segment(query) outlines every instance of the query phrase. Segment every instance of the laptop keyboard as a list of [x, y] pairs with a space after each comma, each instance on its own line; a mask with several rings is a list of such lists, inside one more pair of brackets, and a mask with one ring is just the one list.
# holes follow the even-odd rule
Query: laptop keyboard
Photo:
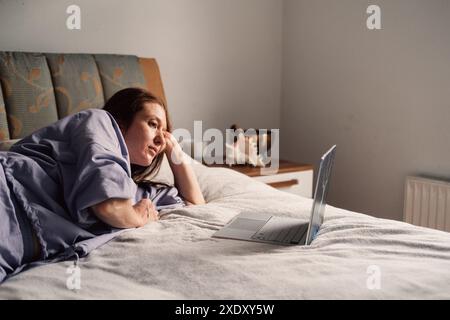
[[256, 239], [266, 241], [276, 242], [288, 244], [299, 244], [302, 239], [305, 235], [309, 224], [302, 222], [295, 223], [292, 219], [288, 219], [275, 217], [271, 217], [269, 221], [256, 233], [252, 237], [252, 239]]

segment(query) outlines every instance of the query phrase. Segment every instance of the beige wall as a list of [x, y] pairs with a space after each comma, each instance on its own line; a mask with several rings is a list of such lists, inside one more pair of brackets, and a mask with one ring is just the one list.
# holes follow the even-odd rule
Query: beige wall
[[[329, 200], [332, 205], [373, 215], [401, 220], [403, 205], [403, 188], [405, 176], [411, 174], [423, 174], [450, 178], [450, 0], [384, 0], [370, 1], [342, 0], [336, 1], [314, 0], [286, 0], [284, 4], [284, 32], [281, 125], [282, 155], [295, 160], [307, 162], [316, 162], [324, 151], [334, 143], [338, 145], [335, 170], [333, 174]], [[366, 9], [369, 4], [379, 4], [382, 14], [382, 31], [369, 31], [366, 27]]]
[[[2, 0], [0, 4], [0, 50], [44, 51], [49, 52], [78, 52], [134, 54], [147, 57], [156, 57], [160, 66], [174, 126], [191, 129], [194, 120], [204, 120], [204, 127], [227, 128], [236, 121], [247, 127], [279, 127], [280, 91], [281, 79], [282, 1], [274, 0], [114, 0], [26, 0], [20, 1]], [[71, 31], [66, 28], [66, 9], [71, 3], [81, 6], [81, 31]]]

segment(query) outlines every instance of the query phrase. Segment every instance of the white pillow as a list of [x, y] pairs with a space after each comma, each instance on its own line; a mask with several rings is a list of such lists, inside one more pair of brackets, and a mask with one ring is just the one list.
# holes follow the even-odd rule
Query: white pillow
[[159, 171], [158, 174], [152, 179], [150, 179], [154, 182], [161, 182], [170, 185], [174, 185], [174, 177], [167, 158], [165, 154]]

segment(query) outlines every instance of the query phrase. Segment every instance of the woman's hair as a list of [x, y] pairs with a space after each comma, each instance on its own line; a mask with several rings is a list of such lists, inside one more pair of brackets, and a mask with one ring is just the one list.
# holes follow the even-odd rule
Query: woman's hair
[[[143, 109], [145, 103], [154, 103], [159, 105], [163, 108], [165, 113], [167, 126], [166, 130], [171, 133], [171, 125], [166, 106], [163, 100], [157, 97], [145, 89], [139, 88], [126, 88], [115, 93], [106, 103], [103, 109], [111, 114], [122, 129], [126, 131], [132, 123], [136, 114]], [[149, 180], [158, 173], [162, 163], [164, 155], [164, 153], [159, 153], [153, 160], [151, 164], [148, 167], [131, 164], [132, 176], [133, 180], [137, 183], [141, 182], [145, 180]]]

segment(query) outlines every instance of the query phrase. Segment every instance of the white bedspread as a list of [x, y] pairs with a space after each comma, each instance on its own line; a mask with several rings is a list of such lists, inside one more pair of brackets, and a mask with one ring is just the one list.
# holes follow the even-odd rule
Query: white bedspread
[[143, 228], [127, 231], [80, 261], [81, 277], [81, 289], [75, 292], [65, 287], [68, 276], [66, 270], [74, 263], [64, 262], [31, 269], [8, 280], [0, 286], [0, 298], [41, 299], [55, 298], [104, 299], [286, 299], [432, 299], [441, 298], [450, 299], [450, 234], [390, 220], [379, 219], [330, 206], [326, 206], [325, 219], [318, 236], [311, 246], [280, 246], [233, 240], [211, 238], [212, 234], [238, 213], [245, 211], [263, 212], [283, 216], [308, 218], [312, 200], [279, 191], [228, 169], [208, 168], [198, 165], [194, 167], [208, 204], [166, 212], [158, 222], [150, 223]]

